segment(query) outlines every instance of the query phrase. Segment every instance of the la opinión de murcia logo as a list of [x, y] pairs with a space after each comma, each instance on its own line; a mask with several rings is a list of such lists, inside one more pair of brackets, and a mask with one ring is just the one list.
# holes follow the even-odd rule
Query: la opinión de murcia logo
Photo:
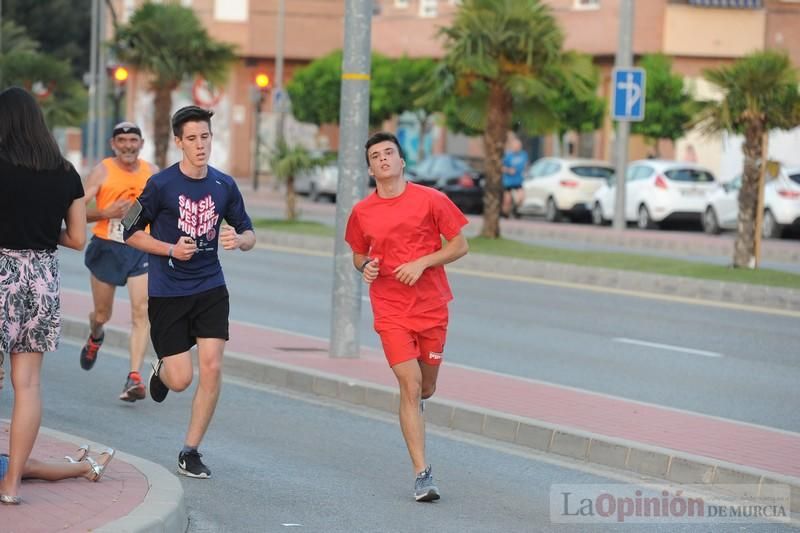
[[610, 522], [655, 523], [664, 522], [675, 523], [698, 522], [788, 522], [791, 516], [790, 507], [790, 488], [785, 485], [770, 485], [768, 489], [758, 485], [718, 485], [713, 488], [721, 495], [697, 495], [696, 492], [707, 492], [710, 487], [702, 485], [687, 486], [683, 489], [661, 490], [644, 490], [633, 485], [611, 484], [607, 485], [552, 485], [550, 496], [551, 521], [555, 523], [606, 523]]

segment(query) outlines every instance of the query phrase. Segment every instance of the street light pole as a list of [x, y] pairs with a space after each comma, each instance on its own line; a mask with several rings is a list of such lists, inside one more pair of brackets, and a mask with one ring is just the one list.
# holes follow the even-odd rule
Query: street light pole
[[101, 0], [98, 5], [97, 44], [98, 65], [97, 106], [97, 119], [98, 123], [96, 143], [96, 152], [98, 161], [103, 159], [107, 149], [107, 141], [108, 97], [107, 51], [104, 42], [106, 23], [106, 4], [104, 0]]
[[337, 187], [336, 216], [336, 236], [334, 252], [334, 277], [332, 305], [330, 356], [335, 358], [358, 357], [360, 341], [359, 333], [362, 283], [352, 263], [352, 254], [344, 239], [346, 220], [353, 207], [364, 195], [366, 187], [364, 153], [363, 148], [368, 132], [370, 85], [372, 0], [346, 0], [345, 27], [340, 105], [339, 177]]
[[276, 48], [275, 93], [277, 104], [277, 110], [278, 114], [276, 132], [276, 145], [283, 141], [286, 106], [285, 107], [286, 96], [283, 89], [284, 53], [285, 11], [285, 0], [278, 0], [278, 10], [276, 34]]
[[[618, 120], [617, 125], [617, 131], [615, 147], [615, 157], [616, 189], [613, 228], [622, 232], [626, 227], [625, 208], [625, 192], [630, 124], [627, 120]], [[620, 0], [619, 33], [619, 41], [615, 61], [615, 68], [627, 68], [632, 66], [632, 41], [634, 6], [634, 0]]]
[[91, 25], [90, 65], [88, 96], [89, 107], [88, 111], [87, 128], [87, 164], [90, 169], [97, 163], [96, 152], [96, 126], [97, 104], [96, 99], [98, 75], [97, 54], [97, 50], [99, 41], [98, 34], [98, 6], [99, 0], [92, 0]]

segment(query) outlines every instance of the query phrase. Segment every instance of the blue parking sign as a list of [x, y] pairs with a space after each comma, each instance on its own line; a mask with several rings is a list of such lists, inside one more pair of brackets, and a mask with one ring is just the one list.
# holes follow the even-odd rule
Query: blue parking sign
[[640, 68], [617, 68], [612, 71], [612, 92], [613, 96], [612, 111], [612, 119], [619, 121], [640, 121], [644, 120], [645, 102], [645, 94], [646, 72]]

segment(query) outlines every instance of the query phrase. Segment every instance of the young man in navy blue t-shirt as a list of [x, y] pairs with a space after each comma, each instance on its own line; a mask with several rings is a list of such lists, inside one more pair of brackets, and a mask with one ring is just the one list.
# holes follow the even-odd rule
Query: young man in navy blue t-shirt
[[[177, 111], [171, 119], [176, 144], [184, 154], [181, 161], [152, 176], [131, 211], [126, 215], [124, 237], [127, 244], [150, 254], [148, 289], [148, 312], [151, 325], [151, 338], [158, 358], [149, 381], [150, 395], [157, 402], [163, 402], [169, 390], [184, 391], [192, 383], [193, 371], [190, 349], [196, 344], [198, 348], [199, 379], [184, 447], [179, 454], [178, 463], [179, 472], [190, 477], [210, 478], [210, 471], [201, 460], [198, 448], [213, 415], [220, 392], [222, 360], [225, 343], [228, 338], [229, 299], [218, 254], [218, 244], [227, 250], [251, 250], [255, 244], [255, 234], [236, 183], [231, 177], [208, 165], [212, 139], [210, 124], [212, 112], [195, 106], [188, 106]], [[222, 225], [223, 218], [229, 225]]]

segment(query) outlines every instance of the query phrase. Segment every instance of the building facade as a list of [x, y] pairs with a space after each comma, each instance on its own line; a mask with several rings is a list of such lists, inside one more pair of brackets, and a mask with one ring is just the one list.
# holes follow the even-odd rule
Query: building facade
[[[687, 83], [697, 97], [714, 97], [714, 91], [702, 78], [703, 69], [726, 64], [753, 51], [768, 48], [786, 49], [797, 66], [800, 60], [800, 0], [636, 0], [633, 45], [635, 60], [645, 54], [660, 52], [673, 57], [673, 69], [687, 78]], [[201, 80], [190, 81], [175, 93], [174, 107], [192, 102], [215, 108], [215, 162], [237, 176], [252, 175], [255, 108], [251, 94], [256, 73], [265, 71], [274, 81], [279, 0], [173, 0], [193, 9], [215, 39], [236, 44], [239, 59], [222, 91], [210, 91]], [[438, 28], [449, 24], [461, 0], [375, 0], [372, 31], [373, 51], [393, 57], [442, 57], [444, 52]], [[618, 38], [620, 0], [544, 0], [550, 7], [565, 33], [565, 47], [591, 55], [602, 74], [600, 95], [609, 99], [610, 79]], [[284, 81], [290, 79], [294, 69], [343, 46], [345, 0], [285, 0]], [[665, 142], [660, 146], [663, 156], [681, 158], [689, 150], [695, 151], [700, 162], [717, 169], [720, 165], [721, 141], [702, 137], [691, 131], [674, 146]], [[608, 118], [598, 133], [569, 138], [572, 153], [611, 160], [615, 129]], [[147, 132], [152, 129], [152, 107], [145, 75], [134, 75], [129, 87], [128, 116], [141, 122]], [[321, 133], [289, 121], [287, 129], [298, 137], [318, 136], [334, 148], [338, 145], [336, 128], [324, 128]], [[451, 136], [433, 144], [439, 148], [476, 154], [481, 151], [480, 142]], [[144, 0], [113, 0], [119, 17], [124, 21]], [[274, 117], [267, 102], [262, 137], [269, 138], [274, 132]], [[644, 157], [647, 150], [641, 138], [632, 137], [630, 150], [631, 158]], [[541, 153], [552, 153], [555, 147], [549, 139], [542, 144]]]

